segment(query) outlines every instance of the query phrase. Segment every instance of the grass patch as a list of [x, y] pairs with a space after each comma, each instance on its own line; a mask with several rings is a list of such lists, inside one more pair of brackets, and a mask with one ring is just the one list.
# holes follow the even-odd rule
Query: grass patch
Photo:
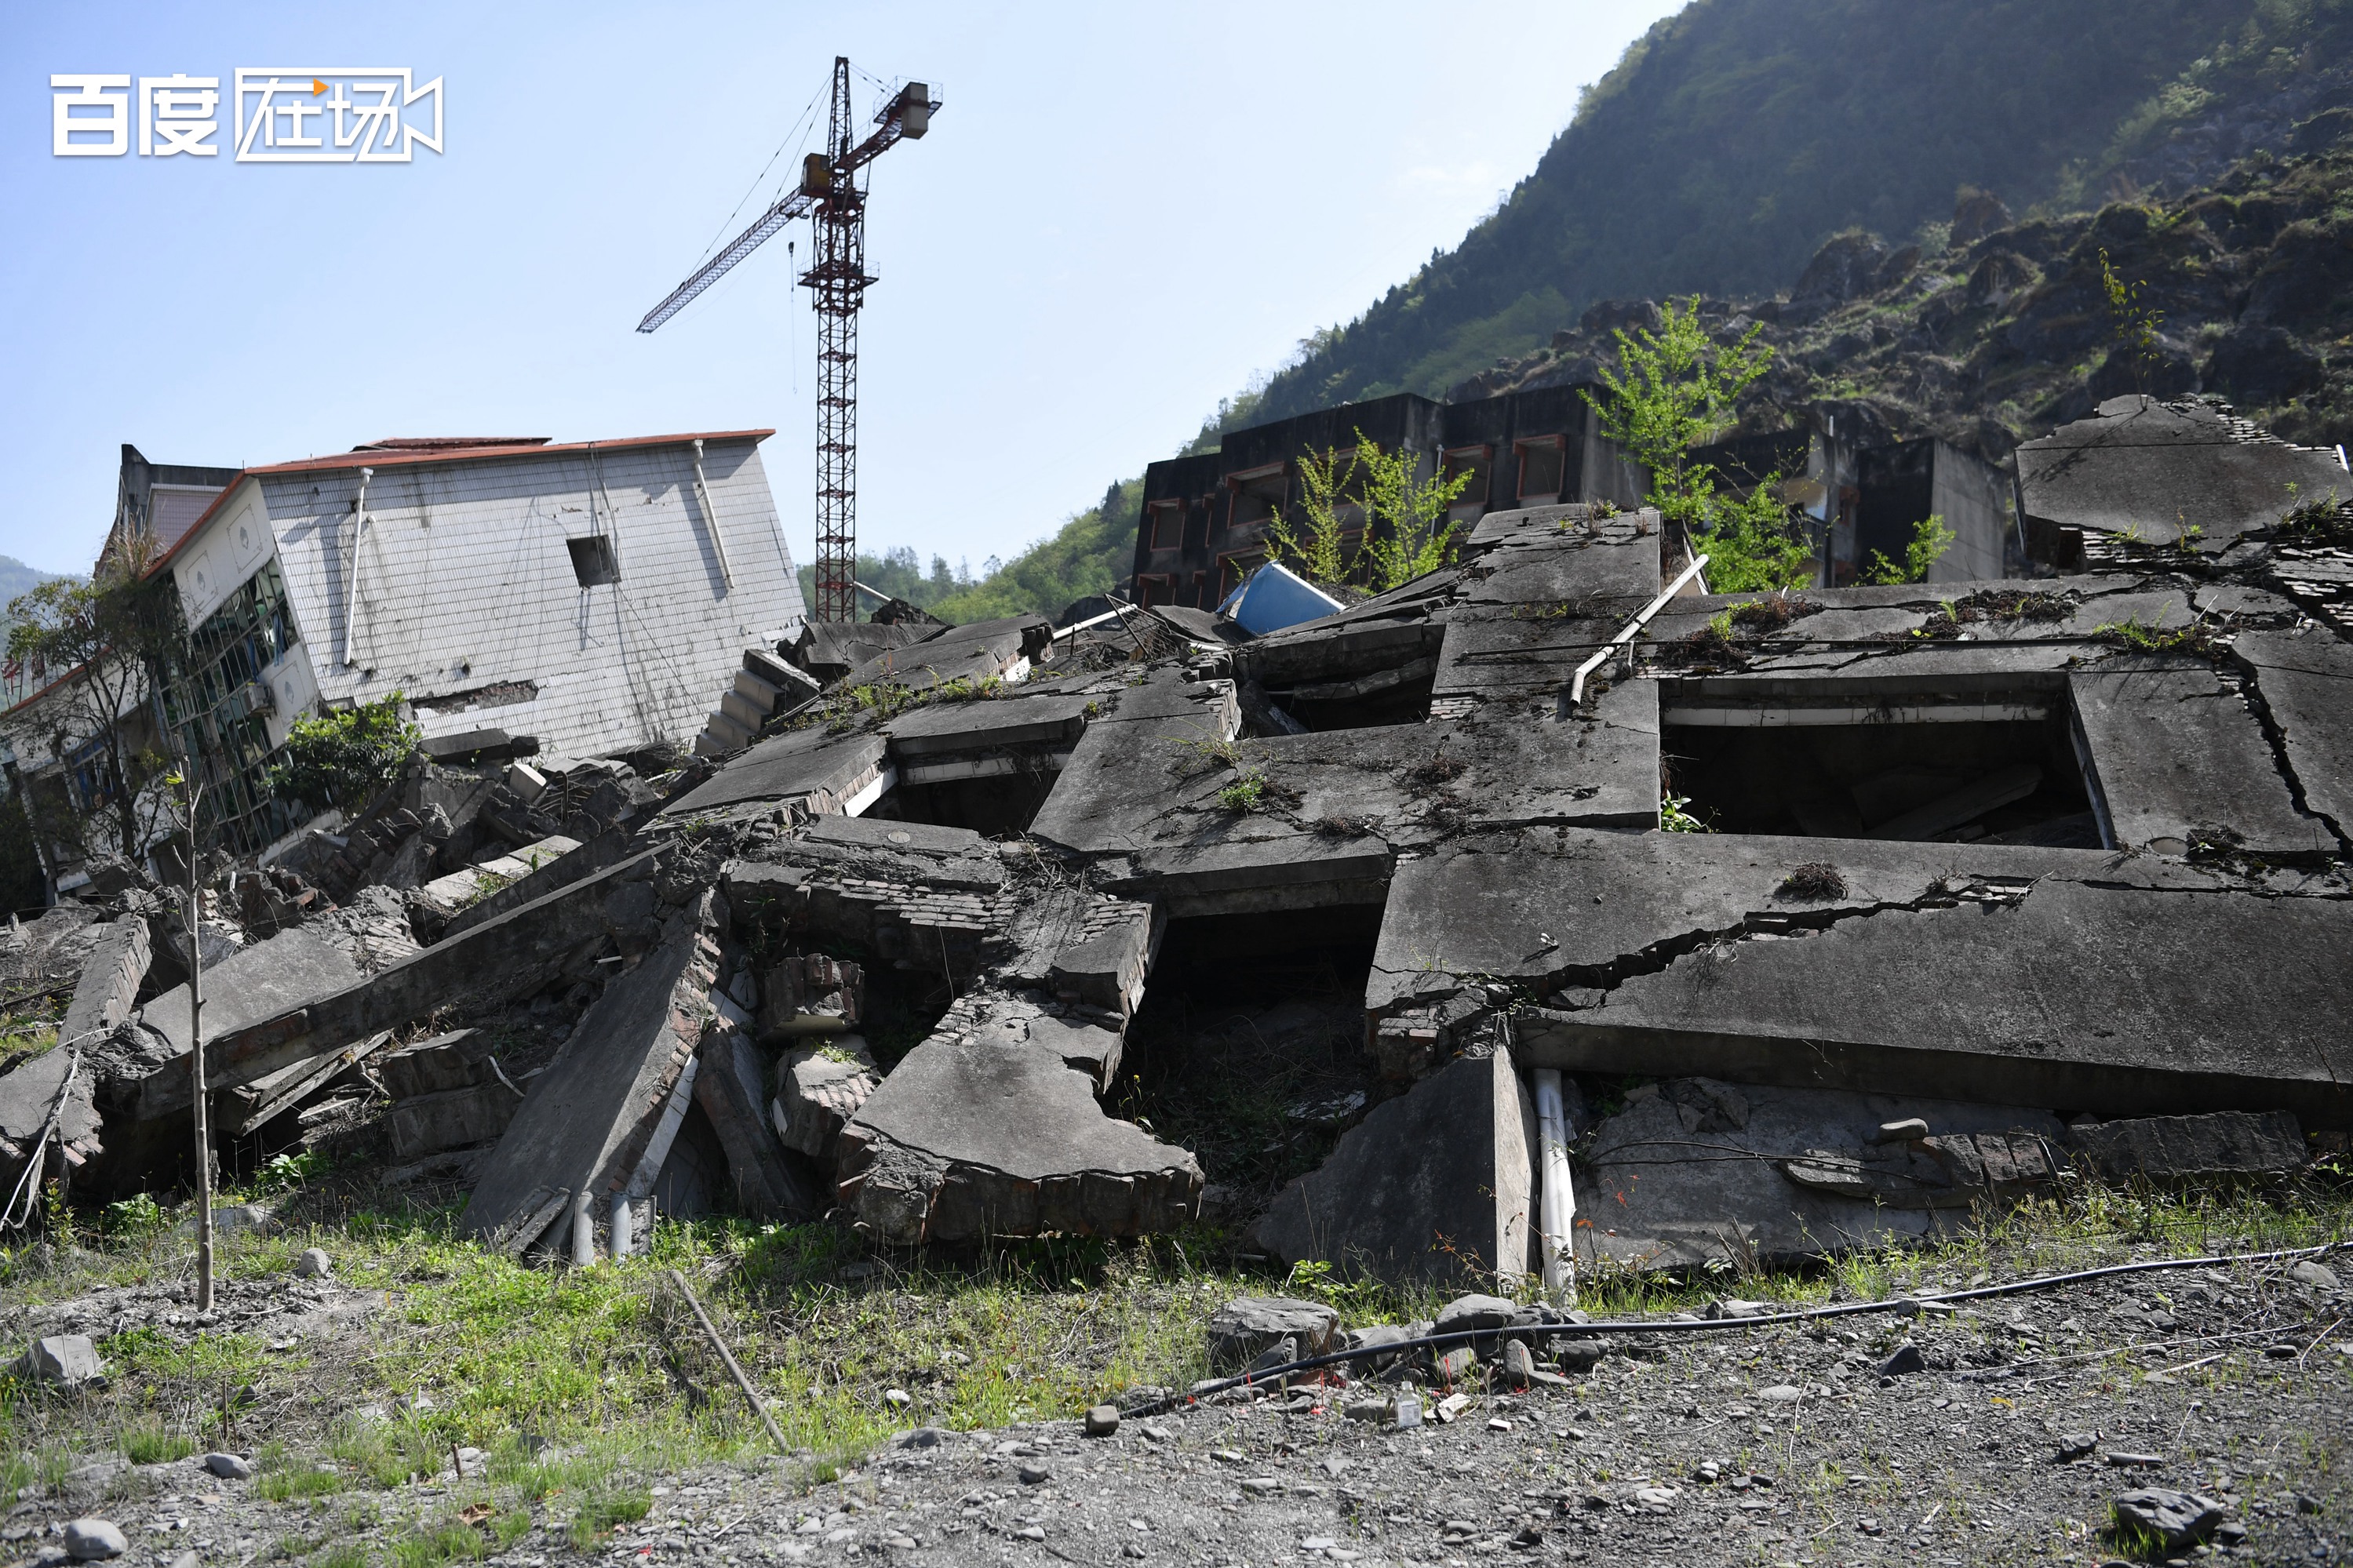
[[651, 1508], [651, 1493], [641, 1489], [599, 1492], [583, 1500], [575, 1513], [567, 1537], [575, 1552], [588, 1552], [618, 1524], [634, 1522], [644, 1518]]
[[195, 1451], [197, 1445], [195, 1437], [185, 1431], [169, 1429], [157, 1423], [146, 1422], [127, 1428], [121, 1433], [121, 1452], [132, 1464], [142, 1465], [172, 1462], [187, 1458]]

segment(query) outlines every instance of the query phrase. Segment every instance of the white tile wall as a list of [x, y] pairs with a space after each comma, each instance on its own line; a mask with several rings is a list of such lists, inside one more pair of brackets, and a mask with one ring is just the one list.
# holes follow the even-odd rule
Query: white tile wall
[[[680, 445], [401, 465], [378, 469], [369, 484], [352, 626], [343, 625], [358, 470], [261, 476], [260, 481], [301, 637], [323, 699], [371, 700], [397, 689], [414, 700], [506, 681], [537, 681], [538, 696], [520, 704], [419, 716], [428, 736], [491, 726], [538, 736], [546, 751], [589, 756], [661, 740], [686, 747], [731, 682], [746, 646], [774, 643], [798, 626], [806, 611], [754, 440], [706, 442], [703, 468], [733, 584], [726, 582], [695, 491], [692, 447]], [[622, 577], [617, 584], [580, 588], [565, 540], [596, 531], [614, 536]]]

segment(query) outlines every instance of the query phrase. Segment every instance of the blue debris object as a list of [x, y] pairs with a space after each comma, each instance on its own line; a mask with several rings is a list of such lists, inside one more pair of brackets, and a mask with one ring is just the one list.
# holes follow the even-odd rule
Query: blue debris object
[[1269, 563], [1255, 569], [1220, 605], [1218, 610], [1257, 637], [1337, 613], [1344, 605], [1278, 563]]

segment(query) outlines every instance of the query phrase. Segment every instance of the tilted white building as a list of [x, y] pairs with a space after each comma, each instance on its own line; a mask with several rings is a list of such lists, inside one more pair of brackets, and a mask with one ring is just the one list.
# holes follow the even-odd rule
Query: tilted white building
[[403, 693], [428, 739], [492, 727], [537, 737], [544, 751], [584, 757], [691, 741], [754, 644], [772, 648], [803, 622], [805, 606], [757, 450], [768, 429], [553, 445], [542, 438], [385, 441], [340, 454], [241, 469], [162, 559], [176, 583], [191, 638], [187, 679], [174, 681], [170, 719], [209, 760], [226, 841], [251, 851], [295, 826], [287, 804], [267, 796], [265, 763], [301, 716]]

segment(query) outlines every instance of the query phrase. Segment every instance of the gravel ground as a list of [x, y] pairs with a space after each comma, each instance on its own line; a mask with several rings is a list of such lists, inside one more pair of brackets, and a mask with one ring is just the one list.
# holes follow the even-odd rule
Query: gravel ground
[[[1085, 1438], [1076, 1420], [987, 1432], [907, 1434], [839, 1479], [811, 1486], [807, 1463], [784, 1460], [634, 1478], [653, 1491], [651, 1510], [592, 1548], [607, 1560], [821, 1563], [846, 1561], [1250, 1564], [1320, 1557], [1337, 1563], [1468, 1564], [1477, 1557], [1602, 1563], [2105, 1563], [2121, 1555], [2105, 1531], [2116, 1493], [2149, 1485], [2207, 1494], [2230, 1513], [2216, 1541], [2168, 1559], [2308, 1563], [2353, 1560], [2353, 1491], [2344, 1480], [2353, 1433], [2353, 1291], [2299, 1284], [2278, 1267], [2199, 1269], [2097, 1281], [1912, 1317], [1877, 1314], [1806, 1325], [1611, 1340], [1608, 1356], [1580, 1379], [1514, 1395], [1473, 1385], [1454, 1418], [1404, 1431], [1345, 1413], [1392, 1390], [1377, 1382], [1231, 1396], [1161, 1416], [1128, 1416], [1111, 1437]], [[129, 1537], [128, 1564], [250, 1565], [330, 1548], [420, 1568], [446, 1559], [397, 1550], [418, 1528], [485, 1494], [449, 1474], [406, 1487], [274, 1505], [188, 1460], [82, 1480], [80, 1491], [23, 1500], [0, 1523], [0, 1560], [59, 1559], [66, 1521], [102, 1513]], [[493, 1562], [533, 1568], [569, 1560], [570, 1500], [558, 1494]], [[1889, 1378], [1881, 1368], [1909, 1345], [1923, 1368]]]

